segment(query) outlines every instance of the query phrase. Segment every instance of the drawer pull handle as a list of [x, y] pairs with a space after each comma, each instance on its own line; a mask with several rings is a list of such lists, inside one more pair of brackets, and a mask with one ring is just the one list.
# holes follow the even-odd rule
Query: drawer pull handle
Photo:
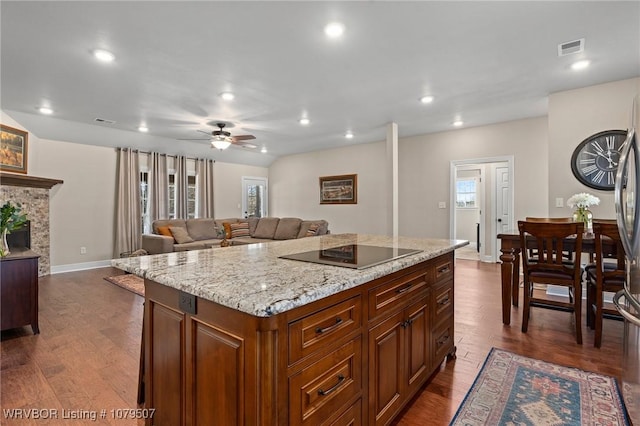
[[439, 274], [443, 274], [448, 273], [451, 271], [450, 267], [448, 264], [444, 266], [439, 268], [438, 271]]
[[345, 376], [341, 374], [337, 376], [338, 382], [333, 386], [325, 391], [321, 389], [318, 390], [318, 395], [323, 396], [329, 395], [331, 393], [337, 389], [341, 383], [345, 380]]
[[437, 345], [440, 346], [441, 346], [446, 343], [449, 339], [449, 334], [446, 334], [437, 340]]
[[336, 321], [333, 325], [323, 328], [320, 327], [316, 328], [316, 333], [319, 334], [321, 334], [330, 331], [335, 328], [343, 322], [344, 321], [340, 318], [342, 317], [336, 317]]
[[450, 301], [448, 294], [447, 296], [442, 298], [438, 300], [438, 305], [445, 306], [443, 305], [448, 305]]
[[403, 293], [410, 289], [412, 286], [412, 284], [410, 284], [402, 288], [397, 289], [396, 292], [397, 294]]
[[409, 319], [409, 320], [404, 321], [400, 324], [402, 328], [406, 328], [410, 326], [413, 322], [414, 321], [413, 319]]

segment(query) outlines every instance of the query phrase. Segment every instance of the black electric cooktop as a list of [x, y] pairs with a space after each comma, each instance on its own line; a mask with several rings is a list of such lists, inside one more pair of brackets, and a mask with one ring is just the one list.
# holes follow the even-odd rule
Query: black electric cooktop
[[327, 249], [310, 251], [281, 256], [281, 258], [323, 264], [358, 269], [362, 269], [370, 267], [406, 256], [421, 252], [423, 250], [412, 249], [381, 247], [355, 244], [351, 244]]

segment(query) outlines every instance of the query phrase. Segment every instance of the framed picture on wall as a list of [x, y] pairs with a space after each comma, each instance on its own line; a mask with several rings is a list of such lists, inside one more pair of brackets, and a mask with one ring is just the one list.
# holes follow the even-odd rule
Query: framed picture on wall
[[0, 124], [0, 170], [27, 174], [28, 133], [24, 131]]
[[357, 174], [352, 174], [348, 175], [344, 175], [320, 177], [320, 204], [357, 204]]

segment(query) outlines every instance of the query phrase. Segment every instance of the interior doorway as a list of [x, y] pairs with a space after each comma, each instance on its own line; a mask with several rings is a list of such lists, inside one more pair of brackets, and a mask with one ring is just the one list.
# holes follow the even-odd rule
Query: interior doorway
[[497, 240], [497, 234], [506, 229], [512, 229], [513, 225], [514, 198], [513, 193], [513, 156], [507, 156], [451, 161], [450, 196], [450, 238], [469, 240], [470, 244], [465, 250], [460, 250], [460, 257], [467, 259], [477, 259], [484, 262], [497, 262], [498, 258], [499, 244]]

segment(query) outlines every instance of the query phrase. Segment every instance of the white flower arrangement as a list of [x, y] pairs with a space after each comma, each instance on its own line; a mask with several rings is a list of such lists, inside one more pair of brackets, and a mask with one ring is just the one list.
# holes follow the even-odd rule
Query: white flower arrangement
[[588, 208], [593, 205], [597, 205], [600, 203], [600, 199], [592, 194], [586, 193], [579, 193], [571, 196], [567, 201], [567, 205], [572, 208], [576, 207], [580, 209]]

